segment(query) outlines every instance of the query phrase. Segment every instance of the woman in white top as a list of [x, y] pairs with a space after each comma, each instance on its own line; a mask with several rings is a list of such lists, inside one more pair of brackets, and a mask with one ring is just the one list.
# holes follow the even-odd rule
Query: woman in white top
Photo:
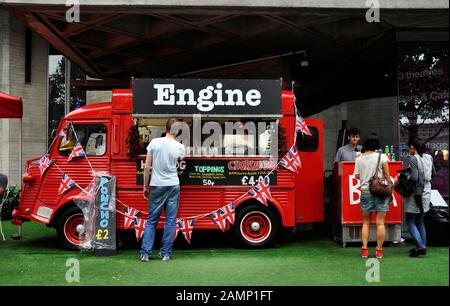
[[361, 188], [361, 198], [360, 202], [363, 222], [362, 229], [362, 248], [361, 255], [364, 259], [368, 257], [368, 245], [369, 235], [372, 213], [376, 212], [377, 238], [377, 246], [375, 254], [376, 258], [383, 258], [383, 252], [382, 248], [385, 238], [385, 228], [384, 221], [389, 208], [389, 197], [382, 197], [371, 194], [369, 188], [369, 181], [375, 174], [379, 177], [389, 179], [388, 159], [386, 155], [378, 152], [380, 149], [380, 142], [375, 133], [364, 142], [363, 148], [364, 152], [355, 160], [355, 167], [354, 174], [356, 178], [360, 180]]
[[435, 175], [436, 172], [433, 163], [432, 155], [424, 154], [425, 148], [423, 144], [417, 139], [409, 141], [409, 152], [411, 156], [409, 163], [411, 174], [410, 180], [414, 183], [413, 193], [409, 198], [405, 199], [404, 206], [406, 214], [406, 222], [410, 232], [415, 242], [416, 247], [410, 250], [409, 256], [413, 257], [417, 257], [420, 255], [426, 255], [426, 232], [424, 222], [425, 213], [429, 211], [431, 196], [431, 180]]

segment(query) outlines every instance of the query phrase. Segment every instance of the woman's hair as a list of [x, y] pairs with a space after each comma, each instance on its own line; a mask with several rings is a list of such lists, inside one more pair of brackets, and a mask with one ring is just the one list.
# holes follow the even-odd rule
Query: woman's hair
[[415, 139], [411, 139], [408, 143], [408, 146], [411, 147], [411, 146], [414, 147], [418, 154], [421, 156], [424, 154], [425, 150], [425, 144], [421, 142], [418, 138], [413, 138]]
[[380, 149], [380, 143], [378, 135], [374, 133], [372, 133], [365, 141], [363, 145], [364, 152], [365, 151], [375, 151], [379, 149]]

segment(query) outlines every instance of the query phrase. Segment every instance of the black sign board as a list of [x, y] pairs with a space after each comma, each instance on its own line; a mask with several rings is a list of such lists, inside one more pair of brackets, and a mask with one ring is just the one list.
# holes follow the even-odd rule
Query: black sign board
[[115, 213], [116, 209], [115, 200], [115, 185], [116, 181], [115, 177], [103, 176], [96, 176], [95, 179], [96, 190], [98, 190], [95, 200], [95, 218], [94, 235], [93, 239], [94, 243], [94, 254], [98, 256], [110, 256], [116, 254], [116, 217]]
[[[267, 160], [256, 160], [222, 159], [219, 160], [205, 159], [200, 160], [196, 159], [187, 159], [178, 163], [178, 173], [181, 185], [214, 186], [252, 186], [265, 177], [276, 165], [273, 161]], [[137, 160], [136, 169], [136, 185], [143, 185], [143, 174], [144, 160]], [[275, 171], [270, 176], [270, 181], [271, 185], [277, 185], [277, 176]]]
[[193, 114], [216, 115], [281, 115], [282, 85], [281, 80], [243, 80], [221, 79], [133, 79], [133, 112], [135, 116], [158, 115], [188, 115]]

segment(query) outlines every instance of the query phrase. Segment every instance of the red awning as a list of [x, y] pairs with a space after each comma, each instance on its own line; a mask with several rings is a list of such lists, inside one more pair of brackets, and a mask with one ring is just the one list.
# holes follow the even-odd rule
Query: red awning
[[1, 92], [0, 93], [0, 118], [22, 118], [23, 114], [23, 112], [22, 99], [17, 97], [11, 96], [5, 93]]

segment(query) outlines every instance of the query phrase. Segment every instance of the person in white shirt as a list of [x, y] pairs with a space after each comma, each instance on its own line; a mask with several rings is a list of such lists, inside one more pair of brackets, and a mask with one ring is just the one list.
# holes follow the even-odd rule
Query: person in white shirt
[[355, 165], [354, 174], [356, 178], [360, 180], [361, 188], [361, 197], [360, 202], [362, 213], [363, 224], [362, 229], [362, 248], [361, 255], [364, 259], [368, 257], [368, 245], [369, 235], [372, 213], [376, 212], [377, 238], [377, 246], [375, 254], [377, 258], [383, 258], [383, 252], [382, 248], [385, 238], [385, 228], [384, 221], [389, 208], [389, 197], [381, 197], [370, 193], [369, 186], [370, 179], [375, 175], [381, 178], [390, 178], [389, 174], [388, 159], [386, 155], [379, 152], [380, 148], [380, 143], [376, 134], [372, 134], [364, 143], [363, 147], [364, 153], [355, 159]]
[[[185, 157], [185, 147], [175, 139], [179, 131], [176, 126], [178, 121], [176, 118], [170, 118], [166, 124], [166, 137], [156, 138], [151, 141], [147, 148], [147, 156], [144, 169], [144, 178], [143, 197], [149, 201], [149, 215], [143, 237], [141, 248], [141, 261], [148, 262], [151, 255], [155, 237], [157, 223], [159, 222], [161, 212], [164, 207], [166, 217], [162, 240], [162, 246], [160, 252], [160, 256], [163, 261], [167, 261], [171, 259], [173, 242], [180, 195], [180, 184], [177, 169], [177, 163]], [[151, 169], [151, 179], [149, 185], [150, 171]]]

